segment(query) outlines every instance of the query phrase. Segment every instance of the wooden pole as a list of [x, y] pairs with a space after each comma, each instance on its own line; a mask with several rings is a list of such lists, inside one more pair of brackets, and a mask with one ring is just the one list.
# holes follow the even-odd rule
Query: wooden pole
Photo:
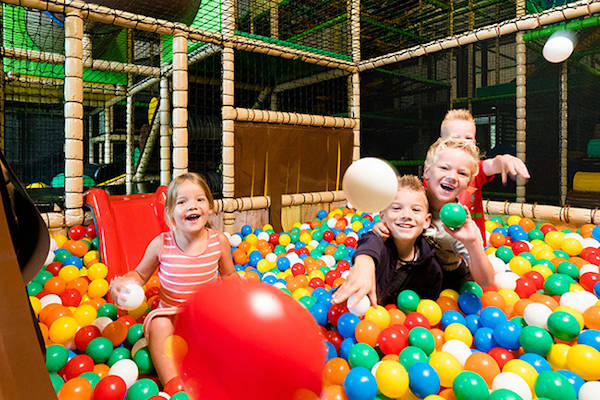
[[[523, 32], [517, 32], [516, 35], [516, 155], [521, 161], [526, 162], [526, 70], [527, 66], [526, 51], [526, 45], [523, 39]], [[516, 197], [517, 201], [525, 201], [526, 191], [525, 180], [519, 176], [516, 183]], [[516, 3], [516, 17], [522, 17], [526, 14], [525, 0], [518, 0]]]
[[94, 144], [92, 140], [93, 136], [93, 116], [89, 115], [91, 116], [88, 116], [88, 163], [90, 164], [94, 164]]
[[[234, 0], [225, 0], [222, 2], [223, 20], [223, 35], [226, 40], [222, 52], [222, 158], [223, 174], [222, 178], [223, 186], [222, 193], [224, 202], [231, 201], [235, 195], [234, 164], [234, 136], [235, 114], [231, 112], [234, 108], [234, 93], [235, 89], [234, 74], [234, 49], [230, 42], [233, 38], [235, 29]], [[233, 210], [224, 209], [223, 218], [224, 228], [225, 232], [234, 233], [234, 217]]]
[[293, 113], [287, 112], [253, 109], [229, 106], [224, 104], [223, 109], [223, 118], [229, 120], [255, 122], [262, 122], [284, 124], [323, 127], [345, 128], [352, 129], [359, 123], [356, 118], [347, 118], [318, 115]]
[[[0, 151], [5, 152], [5, 78], [3, 57], [0, 57]], [[4, 44], [4, 35], [3, 12], [3, 7], [0, 3], [0, 44]]]
[[188, 104], [188, 58], [187, 52], [188, 46], [187, 35], [182, 32], [177, 32], [173, 38], [173, 86], [172, 90], [173, 114], [172, 118], [173, 128], [173, 175], [174, 177], [188, 172], [188, 132], [187, 128], [188, 116], [187, 106]]
[[568, 65], [566, 60], [561, 63], [560, 76], [560, 90], [559, 94], [560, 104], [560, 125], [559, 142], [560, 164], [560, 204], [563, 205], [566, 203], [567, 189], [567, 171], [568, 133]]
[[[360, 76], [357, 70], [349, 78], [350, 95], [349, 102], [349, 117], [354, 120], [353, 133], [353, 143], [352, 160], [356, 162], [360, 157]], [[361, 60], [360, 37], [360, 0], [348, 0], [349, 13], [350, 17], [350, 38], [352, 59], [356, 66]]]
[[[168, 75], [162, 74], [160, 81], [160, 164], [160, 181], [161, 185], [168, 185], [171, 177], [171, 147], [170, 114], [169, 84]], [[163, 56], [163, 41], [161, 37], [161, 61]]]
[[83, 78], [83, 64], [82, 60], [83, 54], [82, 44], [83, 32], [83, 19], [79, 10], [73, 9], [67, 9], [65, 14], [65, 74], [64, 97], [65, 133], [65, 222], [67, 227], [83, 223], [84, 213], [82, 208], [83, 204]]
[[[156, 115], [153, 119], [149, 134], [144, 145], [143, 150], [140, 155], [138, 165], [137, 165], [133, 179], [134, 182], [140, 182], [144, 177], [145, 173], [150, 161], [152, 152], [154, 147], [154, 143], [160, 130], [161, 125], [160, 116], [160, 112], [156, 113], [155, 111]], [[140, 150], [141, 148], [141, 142], [140, 144]]]
[[[133, 194], [133, 167], [134, 157], [133, 149], [134, 145], [133, 141], [134, 131], [134, 100], [133, 96], [129, 92], [127, 96], [126, 109], [126, 173], [125, 178], [126, 194]], [[133, 38], [133, 29], [127, 29], [127, 54], [128, 62], [132, 62], [133, 58], [134, 45]], [[133, 84], [133, 78], [132, 74], [127, 74], [127, 84], [128, 90]]]
[[112, 132], [113, 122], [113, 106], [104, 108], [104, 133], [105, 137], [104, 144], [104, 163], [108, 164], [112, 163], [112, 144], [110, 138]]
[[542, 205], [512, 202], [502, 202], [486, 200], [484, 203], [484, 210], [486, 214], [518, 215], [519, 216], [555, 222], [563, 222], [569, 224], [583, 224], [588, 223], [600, 225], [600, 213], [597, 208], [593, 210], [582, 208], [573, 208], [569, 206], [560, 207], [556, 206]]

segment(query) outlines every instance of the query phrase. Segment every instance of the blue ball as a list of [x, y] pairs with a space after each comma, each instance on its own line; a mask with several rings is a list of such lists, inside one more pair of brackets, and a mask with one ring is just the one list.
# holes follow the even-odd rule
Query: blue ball
[[497, 227], [492, 230], [492, 233], [500, 233], [504, 236], [507, 236], [508, 234], [508, 232], [506, 228], [502, 227]]
[[511, 239], [513, 242], [520, 241], [525, 241], [529, 240], [528, 235], [526, 232], [522, 231], [518, 231], [511, 235]]
[[257, 250], [253, 250], [249, 255], [249, 263], [252, 267], [256, 267], [259, 261], [263, 259], [262, 254]]
[[280, 271], [284, 271], [288, 269], [290, 266], [290, 262], [288, 258], [286, 257], [279, 257], [276, 262], [276, 264], [278, 268]]
[[598, 297], [600, 297], [600, 282], [596, 282], [593, 289], [594, 290], [594, 294]]
[[299, 249], [306, 246], [306, 243], [303, 242], [299, 240], [299, 241], [296, 242], [295, 245], [294, 245], [296, 249]]
[[327, 307], [322, 303], [318, 301], [318, 302], [311, 306], [310, 310], [309, 310], [312, 315], [315, 319], [315, 320], [319, 325], [324, 326], [327, 324], [328, 320], [328, 312], [329, 308]]
[[360, 321], [359, 317], [352, 313], [348, 312], [341, 315], [338, 320], [337, 325], [338, 332], [345, 338], [350, 338], [348, 337], [354, 338], [355, 333], [355, 329], [357, 325]]
[[449, 325], [453, 323], [459, 323], [463, 325], [466, 323], [465, 318], [460, 312], [453, 310], [448, 310], [443, 313], [441, 319], [440, 324], [442, 329], [444, 329]]
[[493, 336], [493, 330], [488, 327], [481, 327], [475, 332], [474, 337], [474, 346], [479, 350], [483, 352], [488, 352], [493, 348], [498, 346]]
[[263, 232], [263, 230], [259, 228], [256, 228], [253, 233], [258, 236], [259, 234], [259, 233]]
[[463, 292], [458, 299], [458, 304], [462, 312], [467, 315], [472, 314], [476, 314], [480, 311], [482, 307], [482, 303], [480, 298], [475, 294], [471, 292]]
[[322, 219], [326, 218], [328, 214], [326, 210], [322, 209], [318, 211], [317, 216], [318, 219]]
[[413, 364], [412, 364], [408, 370], [409, 382], [409, 387], [413, 394], [420, 398], [424, 398], [430, 395], [438, 393], [441, 385], [439, 375], [435, 369], [427, 363], [423, 362], [418, 362]]
[[569, 370], [558, 370], [555, 372], [557, 372], [566, 377], [568, 381], [572, 384], [575, 390], [575, 393], [579, 393], [579, 391], [581, 387], [585, 382], [586, 381], [577, 374]]
[[358, 234], [359, 238], [363, 236], [363, 235], [369, 231], [370, 230], [366, 229], [363, 225], [363, 228], [360, 228], [357, 232], [357, 236]]
[[[367, 231], [368, 231], [372, 228], [374, 224], [370, 220], [366, 219], [364, 220], [363, 221], [363, 228]], [[360, 232], [360, 229], [359, 230]]]
[[600, 225], [597, 225], [592, 231], [592, 237], [596, 240], [600, 241]]
[[524, 230], [521, 226], [517, 224], [513, 224], [508, 227], [508, 235], [510, 235], [512, 240], [512, 236], [517, 232], [524, 232]]
[[243, 271], [245, 269], [242, 265], [238, 264], [235, 264], [234, 266], [236, 270], [236, 272]]
[[552, 368], [549, 363], [545, 358], [540, 355], [533, 353], [525, 353], [518, 358], [525, 361], [534, 367], [538, 373], [538, 374], [545, 371], [552, 371]]
[[520, 345], [520, 335], [522, 328], [512, 321], [508, 320], [498, 324], [494, 329], [493, 335], [494, 339], [498, 345], [507, 349], [511, 350], [515, 350], [519, 349]]
[[577, 339], [577, 344], [584, 344], [592, 347], [599, 351], [600, 351], [600, 331], [592, 329], [586, 329], [580, 333]]
[[376, 380], [372, 373], [367, 369], [363, 367], [355, 367], [350, 370], [346, 376], [343, 384], [345, 392], [349, 400], [374, 400], [377, 394], [378, 389]]
[[270, 285], [273, 285], [277, 280], [276, 276], [275, 276], [271, 274], [270, 275], [264, 276], [262, 280], [262, 282], [266, 283]]
[[66, 252], [70, 254], [67, 249], [61, 248], [57, 248], [59, 249], [54, 250], [54, 254], [57, 255], [62, 252]]
[[334, 345], [328, 341], [325, 341], [326, 351], [326, 356], [327, 360], [325, 361], [328, 361], [333, 358], [337, 357], [337, 351]]
[[73, 265], [77, 267], [79, 269], [81, 269], [83, 265], [82, 259], [79, 257], [75, 256], [71, 256], [67, 258], [62, 262], [63, 267], [69, 265]]
[[342, 342], [340, 346], [339, 354], [343, 359], [347, 360], [350, 351], [353, 346], [358, 343], [355, 338], [347, 338], [342, 341]]
[[480, 314], [480, 324], [482, 327], [486, 327], [494, 329], [497, 325], [507, 320], [506, 316], [502, 310], [496, 307], [490, 306], [483, 308]]
[[479, 321], [479, 316], [474, 314], [470, 314], [465, 317], [466, 322], [465, 323], [465, 327], [466, 325], [473, 336], [477, 330], [480, 326]]
[[243, 237], [244, 237], [252, 233], [252, 227], [249, 225], [243, 225], [240, 232]]
[[311, 295], [317, 299], [318, 300], [319, 300], [321, 296], [328, 293], [326, 289], [322, 287], [318, 287], [314, 289]]

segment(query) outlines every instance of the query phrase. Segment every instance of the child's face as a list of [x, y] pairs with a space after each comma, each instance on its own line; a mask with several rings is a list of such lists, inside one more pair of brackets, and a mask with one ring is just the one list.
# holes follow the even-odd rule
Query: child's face
[[447, 148], [439, 152], [436, 159], [430, 167], [425, 169], [424, 173], [428, 186], [428, 191], [434, 199], [443, 204], [455, 201], [457, 196], [468, 187], [471, 179], [471, 168], [473, 161], [472, 157], [462, 150], [454, 148]]
[[470, 121], [462, 120], [452, 120], [444, 122], [444, 132], [441, 137], [451, 137], [470, 140], [474, 143], [476, 143], [476, 127], [474, 123]]
[[206, 194], [202, 188], [193, 182], [185, 180], [178, 189], [173, 212], [173, 224], [175, 228], [190, 233], [202, 230], [206, 225], [208, 221], [208, 217], [211, 211]]
[[382, 221], [386, 224], [390, 231], [391, 236], [397, 240], [414, 240], [421, 234], [423, 230], [429, 227], [431, 219], [431, 215], [428, 210], [427, 201], [426, 197], [424, 193], [401, 187], [397, 192], [392, 204], [382, 212]]

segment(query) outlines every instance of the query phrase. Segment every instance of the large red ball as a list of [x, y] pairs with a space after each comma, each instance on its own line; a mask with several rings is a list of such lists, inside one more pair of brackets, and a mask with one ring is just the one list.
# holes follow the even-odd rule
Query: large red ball
[[94, 224], [92, 223], [86, 227], [86, 229], [85, 233], [88, 238], [92, 239], [96, 237], [96, 228]]
[[267, 400], [291, 399], [302, 389], [318, 394], [321, 390], [322, 370], [325, 360], [325, 346], [319, 334], [319, 329], [312, 315], [294, 299], [273, 287], [259, 282], [230, 278], [203, 287], [189, 301], [176, 320], [175, 333], [186, 342], [189, 351], [181, 353], [180, 374], [190, 398], [203, 398], [215, 400], [245, 398]]
[[86, 232], [86, 228], [81, 225], [76, 225], [72, 227], [68, 230], [68, 235], [71, 240], [76, 241], [80, 240], [85, 236]]
[[108, 375], [100, 380], [96, 385], [94, 389], [93, 396], [93, 400], [122, 400], [127, 392], [127, 387], [125, 382], [120, 376], [114, 375]]
[[74, 342], [77, 349], [83, 352], [87, 349], [87, 345], [94, 339], [101, 336], [101, 331], [97, 326], [93, 325], [88, 325], [83, 327], [78, 330], [74, 337]]
[[86, 354], [80, 354], [70, 359], [62, 369], [61, 374], [65, 381], [67, 381], [73, 378], [77, 377], [83, 373], [88, 372], [93, 372], [94, 362], [92, 358]]

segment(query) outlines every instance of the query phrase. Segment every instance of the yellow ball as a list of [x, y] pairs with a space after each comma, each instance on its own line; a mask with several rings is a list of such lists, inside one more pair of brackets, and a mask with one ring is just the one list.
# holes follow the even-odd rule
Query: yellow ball
[[423, 400], [445, 400], [445, 398], [441, 396], [437, 395], [429, 395]]
[[561, 245], [564, 239], [565, 233], [557, 231], [549, 231], [545, 236], [545, 240], [547, 244], [551, 246], [554, 250], [557, 250], [561, 248]]
[[88, 269], [84, 266], [79, 270], [81, 275], [82, 276], [88, 276]]
[[493, 221], [487, 220], [485, 222], [485, 229], [486, 231], [491, 233], [493, 230], [499, 226], [499, 224]]
[[97, 279], [91, 281], [88, 287], [88, 295], [92, 298], [99, 298], [104, 296], [107, 294], [109, 285], [105, 279]]
[[259, 260], [256, 267], [260, 273], [264, 273], [270, 270], [271, 270], [271, 266], [268, 260], [264, 259], [260, 259], [262, 260]]
[[310, 242], [312, 240], [312, 236], [311, 234], [307, 232], [303, 232], [300, 236], [299, 240], [306, 244]]
[[544, 265], [540, 264], [539, 264], [532, 267], [532, 270], [537, 272], [539, 273], [546, 279], [551, 275], [553, 274], [553, 271], [548, 267]]
[[542, 245], [547, 246], [547, 245], [543, 240], [537, 239], [535, 239], [530, 242], [533, 247], [540, 245]]
[[496, 248], [493, 247], [489, 247], [485, 249], [485, 253], [486, 255], [495, 254]]
[[279, 244], [283, 245], [281, 246], [286, 246], [290, 244], [291, 242], [291, 237], [287, 234], [281, 234], [279, 237]]
[[562, 343], [557, 343], [552, 345], [550, 350], [546, 357], [551, 366], [553, 370], [564, 369], [567, 367], [567, 355], [569, 351], [570, 347], [569, 345]]
[[452, 387], [452, 384], [455, 378], [462, 370], [459, 360], [453, 355], [447, 352], [439, 351], [441, 352], [434, 352], [429, 359], [429, 364], [435, 369], [439, 376], [441, 385], [445, 387]]
[[572, 283], [569, 287], [569, 291], [574, 292], [581, 291], [585, 291], [585, 289], [578, 283]]
[[421, 299], [417, 307], [416, 311], [424, 315], [429, 322], [432, 327], [438, 324], [441, 320], [442, 315], [442, 311], [439, 305], [435, 301], [427, 299]]
[[54, 235], [53, 238], [55, 240], [58, 247], [59, 248], [61, 248], [68, 239], [65, 235]]
[[511, 306], [515, 304], [520, 298], [518, 294], [514, 291], [509, 289], [504, 288], [500, 288], [497, 292], [502, 296], [505, 301], [506, 305]]
[[362, 222], [358, 221], [354, 221], [353, 223], [352, 221], [351, 227], [354, 232], [358, 232], [363, 226]]
[[309, 280], [309, 281], [314, 278], [319, 278], [323, 280], [325, 279], [325, 276], [321, 270], [318, 269], [311, 271], [308, 276]]
[[404, 367], [399, 362], [391, 360], [387, 360], [380, 363], [375, 375], [379, 391], [384, 395], [391, 398], [398, 398], [404, 395], [408, 389], [409, 379], [408, 374]]
[[30, 303], [36, 317], [38, 316], [40, 311], [41, 311], [41, 303], [40, 299], [34, 296], [29, 296]]
[[532, 391], [534, 390], [535, 381], [537, 378], [538, 374], [536, 370], [532, 365], [525, 361], [518, 359], [512, 359], [505, 364], [501, 372], [511, 372], [516, 374], [525, 380], [525, 381], [529, 386]]
[[300, 229], [302, 224], [299, 222], [295, 222], [292, 226], [292, 228], [296, 228]]
[[509, 262], [509, 266], [510, 270], [520, 276], [522, 276], [526, 273], [531, 270], [531, 265], [529, 261], [525, 258], [520, 256], [514, 256]]
[[464, 343], [471, 348], [473, 341], [473, 337], [471, 333], [468, 328], [464, 325], [459, 323], [452, 323], [445, 328], [444, 335], [444, 341], [454, 340], [458, 340]]
[[55, 320], [50, 327], [49, 332], [49, 337], [52, 342], [60, 344], [63, 344], [69, 340], [74, 337], [75, 333], [77, 332], [78, 324], [75, 318], [66, 316], [64, 316]]
[[297, 300], [305, 296], [309, 296], [311, 295], [310, 291], [306, 288], [298, 288], [293, 292], [292, 297]]
[[577, 374], [587, 381], [594, 381], [600, 379], [600, 352], [590, 346], [581, 344], [576, 344], [569, 349], [567, 356], [567, 368], [571, 371]]
[[513, 225], [518, 225], [521, 219], [521, 217], [516, 215], [510, 215], [507, 221], [508, 226]]
[[257, 242], [258, 242], [258, 238], [255, 234], [251, 233], [252, 234], [249, 234], [243, 239], [247, 242], [253, 247], [256, 246]]
[[91, 250], [86, 253], [83, 258], [83, 264], [87, 266], [92, 262], [99, 259], [99, 254], [97, 250]]
[[371, 306], [367, 311], [364, 317], [364, 319], [370, 320], [376, 323], [380, 329], [384, 329], [388, 327], [391, 321], [391, 318], [387, 309], [379, 305], [375, 307]]
[[262, 228], [263, 231], [274, 230], [272, 225], [270, 224], [265, 224]]
[[108, 269], [106, 265], [102, 263], [95, 263], [88, 267], [87, 274], [90, 280], [102, 279], [106, 278], [108, 271]]
[[577, 239], [573, 238], [567, 238], [562, 241], [561, 248], [564, 251], [570, 256], [576, 256], [580, 254], [583, 249], [582, 245]]
[[81, 276], [80, 270], [75, 266], [73, 265], [68, 265], [61, 268], [58, 274], [58, 276], [67, 282], [69, 282]]
[[451, 298], [456, 301], [458, 301], [459, 293], [456, 291], [452, 289], [445, 289], [440, 293], [439, 297], [447, 297]]
[[543, 249], [536, 257], [536, 259], [545, 259], [549, 261], [550, 261], [557, 257], [556, 256], [552, 250], [548, 249]]

